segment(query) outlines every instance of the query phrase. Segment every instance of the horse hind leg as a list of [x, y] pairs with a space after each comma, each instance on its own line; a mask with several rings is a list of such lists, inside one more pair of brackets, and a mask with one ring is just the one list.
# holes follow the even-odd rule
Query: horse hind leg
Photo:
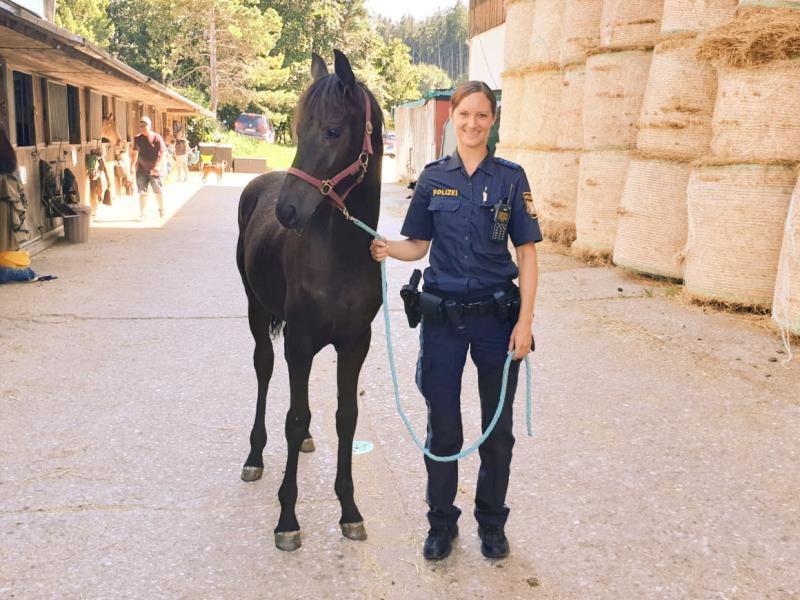
[[259, 480], [263, 473], [263, 458], [262, 453], [267, 441], [267, 435], [265, 425], [265, 416], [266, 398], [274, 364], [274, 353], [270, 336], [270, 317], [251, 299], [248, 309], [248, 316], [251, 332], [255, 341], [254, 362], [258, 385], [256, 414], [250, 436], [250, 452], [245, 462], [241, 475], [243, 481], [249, 482]]
[[368, 328], [362, 335], [346, 344], [336, 346], [337, 359], [338, 406], [336, 416], [336, 424], [338, 440], [337, 472], [335, 482], [335, 491], [339, 499], [342, 511], [340, 526], [343, 534], [346, 538], [360, 541], [368, 538], [362, 516], [354, 500], [354, 486], [352, 476], [352, 446], [358, 417], [357, 390], [359, 374], [369, 348], [371, 335]]

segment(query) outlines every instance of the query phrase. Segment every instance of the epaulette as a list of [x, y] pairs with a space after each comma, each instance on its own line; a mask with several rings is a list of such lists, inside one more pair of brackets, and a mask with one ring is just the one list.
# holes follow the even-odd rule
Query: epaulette
[[450, 156], [449, 155], [441, 158], [437, 160], [431, 162], [425, 165], [425, 169], [426, 168], [436, 165], [442, 164], [450, 160]]
[[499, 164], [517, 170], [523, 170], [522, 166], [516, 163], [510, 161], [506, 159], [499, 157], [495, 157], [495, 161]]

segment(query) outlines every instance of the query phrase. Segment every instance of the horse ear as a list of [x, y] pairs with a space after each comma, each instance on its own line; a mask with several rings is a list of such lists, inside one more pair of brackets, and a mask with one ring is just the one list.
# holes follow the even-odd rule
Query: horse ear
[[353, 72], [349, 61], [345, 55], [338, 50], [334, 49], [335, 61], [335, 74], [348, 86], [353, 86], [355, 83], [355, 76]]
[[317, 54], [312, 52], [311, 72], [313, 77], [314, 81], [316, 81], [323, 77], [328, 75], [327, 67], [323, 59]]

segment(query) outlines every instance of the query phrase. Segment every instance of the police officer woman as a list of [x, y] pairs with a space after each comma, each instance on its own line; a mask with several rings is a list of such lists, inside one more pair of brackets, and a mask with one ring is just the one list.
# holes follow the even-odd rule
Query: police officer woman
[[[371, 254], [377, 262], [389, 257], [406, 261], [420, 260], [430, 250], [429, 266], [425, 271], [417, 384], [428, 405], [428, 431], [426, 445], [435, 456], [458, 454], [463, 444], [460, 399], [462, 374], [468, 350], [477, 367], [483, 429], [489, 425], [499, 402], [504, 364], [509, 351], [514, 351], [503, 412], [495, 428], [479, 450], [481, 460], [474, 507], [483, 555], [489, 558], [504, 558], [510, 549], [503, 529], [510, 511], [505, 504], [514, 438], [512, 430], [512, 401], [516, 389], [520, 360], [531, 351], [533, 315], [538, 276], [536, 244], [542, 239], [526, 176], [520, 165], [490, 155], [486, 142], [496, 117], [496, 98], [483, 82], [469, 81], [460, 86], [451, 97], [450, 115], [458, 141], [456, 153], [426, 166], [419, 178], [401, 232], [407, 239], [395, 241], [372, 241]], [[461, 512], [454, 504], [457, 490], [458, 462], [437, 462], [426, 457], [429, 531], [423, 550], [426, 560], [447, 558], [458, 532], [457, 521]], [[508, 251], [508, 237], [515, 247], [516, 265]], [[519, 275], [519, 289], [512, 283]]]

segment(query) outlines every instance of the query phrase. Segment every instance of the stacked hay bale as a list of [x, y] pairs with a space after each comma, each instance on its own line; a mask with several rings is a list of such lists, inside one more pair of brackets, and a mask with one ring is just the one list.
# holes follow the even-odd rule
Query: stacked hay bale
[[782, 332], [790, 332], [796, 335], [800, 335], [800, 182], [798, 182], [792, 197], [784, 231], [784, 235], [776, 281], [772, 313], [773, 318], [780, 327]]
[[497, 154], [511, 160], [516, 148], [520, 143], [519, 127], [524, 98], [523, 67], [527, 64], [535, 4], [532, 0], [509, 0], [507, 8], [506, 33], [504, 52], [504, 62], [506, 69], [503, 74], [502, 89], [503, 93], [502, 100], [503, 104], [499, 135], [501, 143], [497, 150]]
[[618, 219], [617, 212], [632, 152], [636, 146], [636, 128], [642, 104], [652, 56], [652, 50], [660, 23], [664, 0], [604, 0], [602, 6], [600, 36], [601, 46], [590, 52], [586, 64], [585, 86], [583, 112], [583, 152], [580, 159], [578, 193], [576, 215], [576, 239], [573, 247], [580, 255], [609, 256], [613, 251]]
[[524, 93], [519, 126], [520, 141], [517, 159], [526, 171], [544, 235], [551, 239], [566, 239], [570, 242], [574, 231], [574, 193], [570, 193], [570, 188], [575, 182], [570, 183], [569, 160], [558, 152], [558, 141], [560, 133], [559, 113], [561, 102], [563, 78], [560, 69], [561, 34], [565, 0], [536, 0], [531, 27], [527, 64], [522, 68]]
[[613, 258], [616, 264], [646, 274], [682, 279], [684, 267], [683, 252], [687, 238], [687, 187], [691, 170], [691, 162], [709, 154], [711, 139], [711, 125], [718, 76], [710, 64], [696, 60], [698, 30], [716, 26], [729, 20], [736, 10], [737, 0], [665, 0], [661, 42], [655, 48], [638, 127], [637, 152], [631, 160], [619, 210], [619, 220]]
[[[554, 110], [545, 115], [552, 127], [549, 135], [534, 138], [536, 146], [530, 149], [528, 164], [533, 172], [541, 176], [541, 186], [533, 192], [544, 235], [553, 241], [568, 245], [575, 239], [579, 162], [583, 144], [582, 118], [584, 97], [585, 67], [588, 52], [599, 45], [600, 20], [603, 0], [551, 0], [538, 2], [534, 25], [535, 42], [532, 48], [532, 62], [547, 70], [545, 94], [551, 102], [555, 101]], [[542, 40], [546, 40], [550, 53], [542, 54]]]
[[687, 292], [695, 298], [748, 306], [770, 308], [773, 302], [781, 246], [789, 203], [796, 180], [795, 164], [800, 161], [800, 122], [796, 117], [800, 109], [800, 60], [791, 58], [800, 53], [800, 10], [785, 8], [748, 7], [739, 10], [733, 22], [706, 33], [697, 56], [717, 63], [719, 75], [717, 97], [712, 124], [711, 156], [700, 163], [692, 172], [688, 188], [689, 235], [687, 245], [685, 283]]

